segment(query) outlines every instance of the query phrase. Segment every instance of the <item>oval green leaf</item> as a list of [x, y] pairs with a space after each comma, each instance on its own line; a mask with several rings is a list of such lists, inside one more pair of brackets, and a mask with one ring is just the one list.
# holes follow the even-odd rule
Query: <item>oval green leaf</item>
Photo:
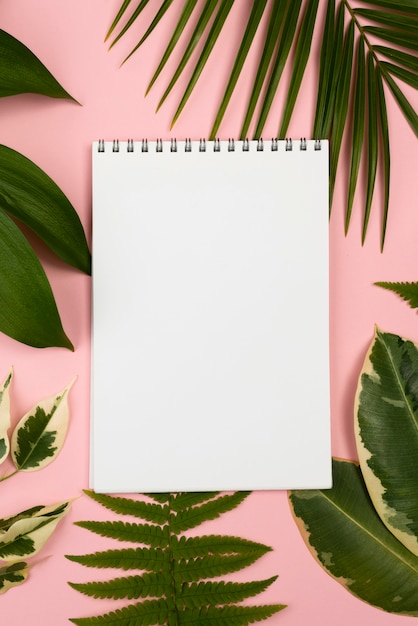
[[355, 421], [356, 441], [360, 464], [367, 487], [375, 507], [383, 521], [392, 533], [412, 552], [418, 557], [418, 351], [418, 347], [411, 342], [394, 335], [377, 330], [364, 362], [356, 396], [355, 411]]
[[91, 262], [90, 255], [84, 231], [79, 218], [73, 206], [65, 195], [51, 178], [33, 162], [21, 154], [6, 146], [0, 144], [0, 207], [5, 211], [25, 224], [40, 237], [55, 254], [68, 264], [89, 274]]
[[64, 332], [51, 288], [45, 273], [35, 253], [19, 229], [9, 216], [0, 209], [0, 331], [23, 343], [36, 347], [61, 346], [73, 350], [73, 346]]
[[359, 598], [372, 605], [391, 613], [418, 616], [418, 559], [397, 540], [381, 521], [374, 508], [366, 489], [359, 467], [352, 462], [333, 460], [333, 488], [328, 490], [311, 490], [291, 491], [290, 502], [300, 532], [310, 551], [326, 571], [349, 591]]
[[54, 460], [61, 450], [67, 433], [69, 418], [68, 393], [75, 379], [73, 379], [59, 394], [48, 397], [32, 407], [18, 423], [13, 433], [11, 441], [11, 452], [14, 463], [18, 471], [32, 471], [40, 469], [48, 465]]
[[0, 87], [0, 97], [15, 95], [25, 93], [34, 93], [56, 98], [74, 99], [57, 81], [49, 71], [35, 55], [24, 45], [12, 36], [4, 31], [0, 29], [0, 74], [1, 78]]
[[0, 387], [0, 465], [7, 457], [9, 452], [10, 446], [8, 435], [8, 430], [10, 427], [11, 416], [10, 418], [10, 396], [9, 392], [11, 380], [13, 375], [13, 369], [11, 368], [7, 377]]

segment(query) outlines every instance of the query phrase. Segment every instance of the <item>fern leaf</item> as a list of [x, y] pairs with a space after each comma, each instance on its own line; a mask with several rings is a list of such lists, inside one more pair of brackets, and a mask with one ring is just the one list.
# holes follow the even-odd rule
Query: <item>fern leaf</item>
[[110, 550], [102, 552], [98, 552], [81, 556], [73, 555], [65, 555], [70, 560], [89, 567], [104, 568], [117, 568], [125, 570], [138, 569], [156, 572], [167, 569], [168, 565], [167, 559], [165, 553], [161, 549], [149, 548], [142, 548], [132, 549]]
[[102, 494], [98, 494], [92, 491], [85, 490], [86, 495], [104, 506], [113, 512], [124, 515], [132, 515], [157, 524], [163, 524], [168, 521], [169, 511], [169, 507], [127, 498], [110, 496]]
[[159, 503], [162, 504], [168, 503], [172, 495], [169, 493], [146, 493], [148, 494], [144, 494]]
[[169, 530], [167, 525], [162, 527], [154, 525], [146, 524], [125, 523], [120, 521], [108, 522], [80, 521], [82, 522], [75, 522], [77, 526], [84, 528], [102, 536], [116, 539], [120, 541], [128, 541], [134, 543], [142, 543], [154, 547], [167, 547], [169, 539]]
[[259, 622], [264, 620], [285, 608], [285, 605], [278, 605], [250, 606], [236, 606], [210, 607], [206, 610], [194, 609], [184, 611], [179, 619], [180, 624], [190, 623], [194, 626], [246, 626], [255, 622]]
[[209, 554], [216, 555], [241, 554], [245, 554], [257, 551], [263, 554], [271, 550], [271, 548], [263, 544], [240, 538], [231, 536], [207, 535], [209, 536], [191, 537], [187, 538], [183, 536], [179, 541], [173, 541], [172, 546], [173, 554], [176, 559], [192, 559], [196, 557], [201, 557]]
[[99, 626], [103, 625], [114, 626], [151, 626], [158, 625], [165, 626], [169, 615], [166, 600], [150, 600], [128, 606], [106, 614], [95, 617], [83, 618], [75, 618], [68, 620], [79, 626]]
[[192, 506], [206, 502], [214, 498], [220, 494], [219, 490], [214, 492], [183, 492], [176, 494], [173, 498], [171, 502], [171, 510], [178, 512], [183, 511], [188, 508]]
[[187, 560], [181, 559], [173, 563], [174, 575], [175, 580], [179, 583], [186, 582], [191, 582], [235, 572], [240, 570], [252, 564], [264, 555], [264, 551], [258, 550], [242, 554], [224, 555], [212, 555], [201, 557], [191, 560]]
[[151, 597], [156, 598], [169, 595], [171, 588], [171, 578], [169, 573], [158, 572], [149, 574], [115, 578], [107, 581], [92, 582], [84, 584], [68, 583], [72, 588], [82, 593], [91, 597], [103, 599], [135, 599]]
[[392, 291], [398, 295], [404, 300], [408, 302], [411, 308], [418, 308], [418, 282], [386, 282], [376, 282], [375, 285], [379, 286], [388, 290]]
[[170, 520], [172, 532], [177, 534], [195, 527], [206, 521], [215, 519], [224, 513], [237, 507], [248, 496], [250, 492], [236, 492], [230, 495], [225, 495], [210, 501], [200, 506], [187, 509], [178, 513], [177, 515], [172, 515]]
[[274, 576], [268, 579], [259, 581], [239, 583], [222, 581], [218, 582], [211, 581], [187, 584], [184, 584], [178, 597], [179, 604], [183, 604], [185, 608], [197, 608], [206, 605], [220, 605], [240, 602], [245, 599], [256, 595], [262, 592], [272, 584], [278, 577]]

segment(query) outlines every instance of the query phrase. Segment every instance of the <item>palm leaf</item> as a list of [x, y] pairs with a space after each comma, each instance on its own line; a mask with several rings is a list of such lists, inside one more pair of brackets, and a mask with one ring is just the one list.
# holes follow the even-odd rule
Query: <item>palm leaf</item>
[[372, 26], [364, 26], [363, 29], [365, 32], [382, 39], [388, 42], [393, 43], [397, 45], [415, 50], [418, 50], [418, 44], [417, 37], [412, 35], [407, 34], [403, 32]]
[[[164, 0], [160, 8], [155, 17], [146, 31], [138, 43], [133, 49], [123, 62], [124, 64], [146, 40], [150, 35], [159, 23], [165, 14], [172, 4], [173, 0]], [[121, 33], [115, 40], [112, 45], [121, 37], [123, 33]]]
[[387, 72], [392, 75], [397, 77], [416, 89], [418, 89], [418, 75], [399, 66], [394, 64], [381, 61], [380, 66], [383, 71]]
[[375, 282], [376, 285], [394, 292], [398, 295], [404, 300], [408, 302], [411, 308], [418, 308], [418, 282]]
[[413, 13], [418, 14], [418, 0], [361, 0], [362, 2], [366, 2], [369, 4], [399, 11], [403, 11], [409, 13]]
[[382, 78], [379, 66], [376, 73], [377, 89], [376, 93], [378, 106], [378, 120], [380, 131], [382, 149], [384, 185], [383, 216], [381, 235], [381, 251], [383, 252], [384, 243], [386, 232], [389, 203], [390, 181], [390, 149], [387, 113]]
[[414, 70], [416, 72], [418, 72], [418, 57], [405, 52], [383, 46], [377, 45], [373, 47], [375, 51], [392, 60], [393, 60], [407, 68]]
[[370, 215], [377, 169], [378, 159], [378, 121], [376, 108], [377, 90], [376, 76], [372, 53], [369, 51], [367, 61], [368, 109], [368, 140], [367, 144], [368, 152], [367, 184], [366, 197], [366, 203], [363, 223], [362, 238], [362, 243], [364, 243]]

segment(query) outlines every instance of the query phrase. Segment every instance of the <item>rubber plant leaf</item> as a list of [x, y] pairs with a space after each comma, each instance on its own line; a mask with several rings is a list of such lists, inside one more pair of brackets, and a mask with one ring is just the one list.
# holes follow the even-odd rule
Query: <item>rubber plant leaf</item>
[[11, 452], [13, 461], [18, 471], [32, 471], [40, 469], [50, 464], [56, 457], [62, 449], [67, 431], [69, 419], [68, 396], [69, 391], [75, 379], [74, 379], [59, 393], [46, 398], [32, 407], [22, 418], [14, 429], [11, 441]]
[[235, 603], [259, 594], [272, 584], [278, 577], [252, 582], [212, 581], [207, 579], [237, 571], [253, 563], [271, 550], [268, 546], [234, 536], [207, 535], [190, 537], [182, 534], [183, 530], [192, 528], [238, 506], [249, 494], [245, 492], [237, 492], [223, 495], [218, 492], [163, 494], [147, 494], [158, 504], [88, 492], [89, 496], [107, 508], [122, 515], [134, 515], [153, 524], [113, 522], [80, 522], [76, 524], [96, 534], [123, 542], [146, 544], [144, 547], [114, 549], [83, 555], [68, 555], [71, 561], [90, 567], [103, 568], [118, 568], [125, 571], [140, 569], [146, 571], [140, 575], [135, 574], [86, 583], [70, 583], [71, 587], [82, 593], [95, 598], [142, 600], [115, 611], [94, 617], [69, 619], [75, 624], [84, 625], [125, 623], [140, 624], [224, 624], [245, 625], [265, 619], [283, 609], [284, 605], [239, 606]]
[[70, 508], [70, 502], [65, 502], [41, 508], [37, 514], [27, 517], [21, 517], [16, 521], [4, 532], [0, 533], [0, 557], [3, 561], [10, 562], [33, 556], [41, 550], [54, 531], [59, 522], [68, 512]]
[[388, 290], [392, 291], [398, 295], [404, 300], [408, 303], [411, 308], [418, 308], [418, 282], [389, 282], [381, 281], [374, 284]]
[[335, 580], [360, 599], [387, 612], [418, 617], [418, 559], [388, 530], [379, 517], [368, 494], [360, 469], [357, 464], [347, 461], [333, 460], [333, 488], [325, 490], [311, 490], [291, 491], [290, 502], [296, 522], [307, 547], [320, 564]]
[[19, 585], [23, 583], [27, 579], [29, 570], [27, 563], [23, 562], [17, 562], [5, 565], [0, 567], [0, 595], [3, 594], [11, 588]]
[[33, 162], [21, 154], [6, 146], [0, 144], [0, 208], [22, 222], [41, 238], [52, 251], [64, 261], [70, 265], [86, 273], [90, 273], [91, 258], [84, 231], [79, 218], [74, 208], [66, 196], [49, 176]]
[[36, 347], [60, 346], [73, 349], [72, 344], [64, 332], [51, 288], [45, 273], [35, 253], [20, 230], [11, 218], [0, 208], [0, 331], [21, 342]]
[[355, 410], [355, 431], [357, 448], [362, 471], [370, 496], [379, 515], [388, 528], [414, 555], [418, 557], [418, 397], [418, 346], [413, 343], [398, 336], [376, 329], [374, 338], [365, 359], [356, 395]]
[[0, 387], [0, 464], [7, 458], [10, 448], [10, 444], [8, 434], [8, 430], [10, 427], [11, 420], [10, 413], [10, 385], [13, 374], [13, 369], [11, 368], [6, 378]]
[[27, 47], [5, 31], [0, 30], [0, 97], [10, 96], [25, 93], [34, 93], [51, 97], [69, 99], [75, 101], [72, 97], [57, 81], [54, 77], [38, 58]]

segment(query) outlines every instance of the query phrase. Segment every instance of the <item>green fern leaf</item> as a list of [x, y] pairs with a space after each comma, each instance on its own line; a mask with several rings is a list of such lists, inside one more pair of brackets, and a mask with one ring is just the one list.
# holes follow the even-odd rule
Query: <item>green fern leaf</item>
[[206, 521], [216, 519], [222, 514], [235, 508], [248, 496], [250, 492], [236, 492], [230, 495], [225, 495], [201, 505], [201, 506], [189, 508], [180, 512], [176, 516], [172, 515], [171, 524], [171, 528], [174, 534], [188, 530], [197, 526]]
[[165, 600], [150, 600], [128, 606], [110, 613], [95, 617], [74, 619], [70, 619], [69, 621], [79, 626], [99, 626], [103, 625], [118, 626], [150, 626], [157, 625], [166, 626], [169, 615], [169, 611]]
[[171, 495], [170, 493], [148, 493], [144, 495], [146, 495], [157, 502], [161, 504], [165, 504], [165, 503], [169, 502]]
[[167, 569], [168, 565], [167, 559], [165, 554], [161, 549], [149, 548], [142, 548], [132, 549], [131, 548], [118, 550], [110, 550], [102, 552], [98, 552], [82, 556], [67, 555], [67, 559], [89, 567], [104, 568], [117, 568], [125, 570], [138, 569], [156, 572]]
[[168, 521], [169, 511], [169, 507], [151, 503], [146, 503], [138, 500], [134, 500], [127, 498], [110, 496], [102, 494], [97, 494], [93, 491], [85, 490], [85, 492], [89, 497], [98, 502], [113, 512], [124, 515], [132, 515], [157, 524], [163, 524]]
[[154, 547], [167, 547], [169, 539], [169, 531], [168, 526], [160, 527], [155, 525], [145, 524], [125, 523], [120, 521], [112, 522], [96, 522], [82, 521], [75, 524], [102, 536], [116, 539], [120, 541], [129, 541], [133, 543], [142, 543]]
[[285, 608], [285, 605], [266, 605], [264, 606], [237, 606], [209, 607], [206, 611], [197, 609], [185, 610], [181, 616], [179, 622], [181, 624], [193, 624], [193, 626], [246, 626], [255, 622], [259, 622], [264, 620]]
[[84, 584], [68, 583], [72, 588], [84, 594], [95, 598], [106, 599], [136, 599], [150, 597], [155, 598], [169, 595], [171, 590], [171, 577], [169, 573], [157, 572], [159, 573], [146, 573], [141, 576], [136, 576], [120, 577], [105, 581], [93, 582]]
[[184, 492], [176, 494], [173, 498], [171, 502], [171, 510], [178, 512], [183, 511], [192, 506], [206, 502], [218, 496], [220, 492]]
[[198, 608], [204, 605], [221, 605], [239, 602], [245, 599], [259, 594], [272, 584], [278, 577], [274, 576], [268, 579], [252, 582], [238, 583], [221, 581], [217, 582], [210, 581], [187, 584], [183, 585], [179, 596], [179, 603], [183, 603], [186, 608]]
[[264, 554], [272, 549], [263, 544], [236, 537], [230, 536], [208, 535], [210, 536], [191, 537], [187, 538], [183, 536], [179, 541], [172, 541], [172, 546], [173, 554], [176, 559], [191, 559], [204, 556], [208, 554], [216, 555], [243, 554], [259, 551]]
[[191, 582], [236, 572], [252, 564], [260, 558], [265, 553], [259, 549], [252, 552], [248, 552], [243, 554], [221, 555], [211, 555], [190, 560], [181, 559], [173, 563], [174, 578], [178, 583], [187, 582]]
[[418, 308], [418, 282], [376, 282], [375, 285], [379, 286], [388, 290], [392, 291], [398, 295], [404, 300], [408, 302], [411, 308]]

